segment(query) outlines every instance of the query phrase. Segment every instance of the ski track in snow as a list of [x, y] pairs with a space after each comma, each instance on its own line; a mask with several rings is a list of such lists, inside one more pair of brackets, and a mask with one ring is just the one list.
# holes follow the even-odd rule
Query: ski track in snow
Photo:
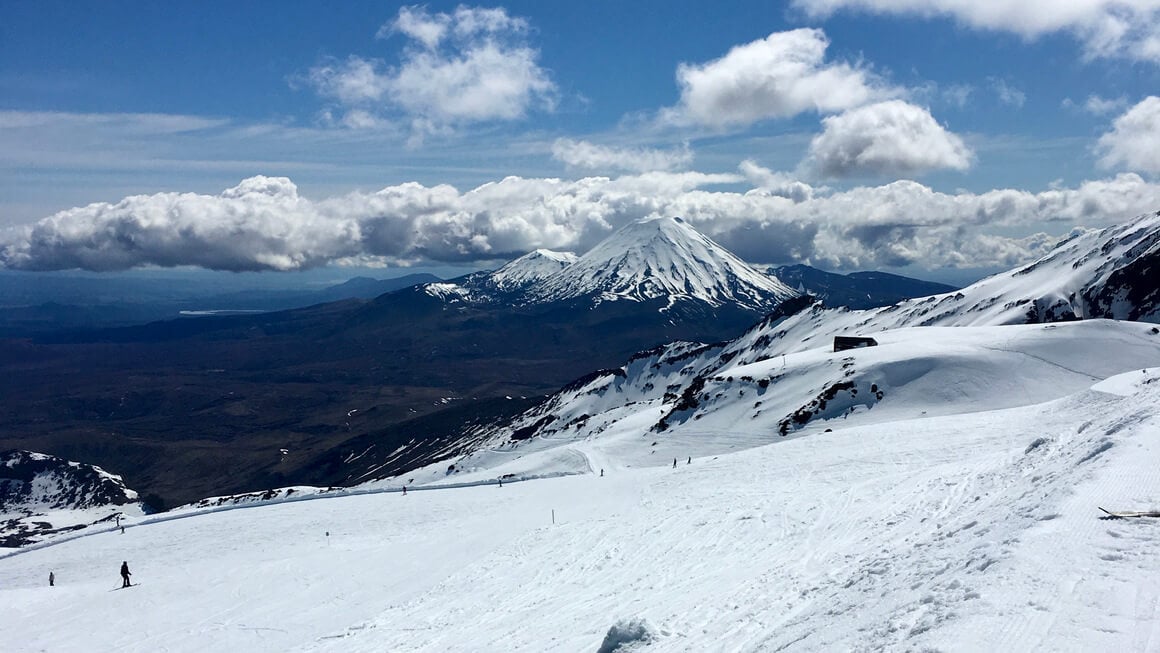
[[[615, 445], [596, 439], [564, 443], [568, 465], [606, 469], [606, 475], [589, 474], [526, 482], [400, 494], [369, 494], [225, 511], [138, 526], [124, 534], [98, 533], [0, 560], [0, 620], [8, 650], [245, 651], [595, 651], [611, 625], [641, 617], [653, 632], [652, 651], [882, 650], [1157, 650], [1160, 581], [1151, 574], [1160, 560], [1160, 519], [1102, 520], [1096, 510], [1160, 505], [1160, 383], [1140, 384], [1134, 394], [1087, 391], [1042, 405], [860, 426], [787, 439], [769, 447], [645, 467], [617, 466]], [[121, 559], [128, 560], [140, 587], [110, 594]], [[56, 571], [58, 587], [45, 587], [48, 570]]]

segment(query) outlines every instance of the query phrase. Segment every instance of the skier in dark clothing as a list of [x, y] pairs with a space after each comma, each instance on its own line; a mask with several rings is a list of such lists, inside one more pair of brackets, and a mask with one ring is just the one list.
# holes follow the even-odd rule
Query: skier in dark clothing
[[677, 460], [675, 457], [673, 463], [673, 468], [676, 468], [677, 466]]
[[54, 572], [50, 571], [49, 578], [49, 583], [50, 587], [54, 586], [55, 581], [55, 577]]
[[691, 457], [689, 457], [687, 463], [687, 464], [691, 464]]
[[120, 573], [123, 579], [123, 583], [122, 588], [129, 587], [131, 586], [130, 578], [131, 574], [127, 565], [127, 561], [123, 561], [120, 569]]

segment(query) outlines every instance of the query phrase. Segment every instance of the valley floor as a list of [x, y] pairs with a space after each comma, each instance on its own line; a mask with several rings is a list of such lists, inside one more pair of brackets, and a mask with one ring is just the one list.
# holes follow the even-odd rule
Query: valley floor
[[[1131, 372], [1047, 404], [839, 428], [740, 452], [684, 456], [667, 449], [655, 466], [619, 465], [613, 449], [582, 441], [552, 450], [555, 470], [565, 458], [576, 471], [605, 468], [605, 476], [591, 473], [496, 485], [331, 498], [226, 511], [133, 526], [124, 533], [98, 533], [0, 558], [0, 622], [6, 651], [598, 651], [612, 628], [621, 639], [647, 638], [631, 650], [681, 651], [1006, 650], [1160, 651], [1160, 519], [1105, 520], [1097, 508], [1145, 510], [1160, 508], [1160, 374]], [[117, 570], [127, 560], [138, 586], [120, 591]]]

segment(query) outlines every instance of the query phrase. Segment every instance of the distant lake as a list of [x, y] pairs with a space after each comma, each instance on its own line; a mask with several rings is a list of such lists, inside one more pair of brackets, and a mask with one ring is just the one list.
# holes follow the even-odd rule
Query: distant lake
[[231, 315], [254, 314], [268, 312], [267, 310], [259, 309], [212, 309], [208, 310], [182, 310], [178, 313], [183, 316], [208, 316]]

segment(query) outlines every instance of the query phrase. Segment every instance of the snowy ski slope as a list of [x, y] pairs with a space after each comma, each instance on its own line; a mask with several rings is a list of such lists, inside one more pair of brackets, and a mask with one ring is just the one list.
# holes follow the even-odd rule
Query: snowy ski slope
[[[125, 534], [98, 533], [0, 558], [0, 622], [7, 651], [597, 651], [611, 630], [622, 639], [643, 635], [638, 651], [1004, 650], [1146, 651], [1159, 649], [1160, 520], [1101, 520], [1097, 505], [1119, 510], [1160, 507], [1160, 344], [1147, 349], [1146, 324], [1094, 322], [1063, 325], [924, 330], [912, 347], [902, 344], [916, 330], [904, 330], [877, 350], [859, 350], [861, 369], [886, 369], [922, 359], [926, 371], [899, 382], [873, 408], [805, 427], [784, 440], [719, 423], [657, 442], [624, 419], [615, 429], [579, 439], [537, 441], [516, 450], [497, 449], [452, 479], [487, 483], [476, 487], [389, 492], [233, 509], [150, 523], [132, 521]], [[548, 474], [583, 473], [496, 486], [499, 474]], [[820, 351], [804, 351], [785, 364], [825, 369]], [[117, 567], [127, 559], [139, 587], [118, 591]], [[1117, 357], [1108, 343], [1132, 340], [1142, 332], [1132, 356]], [[952, 393], [930, 393], [933, 379]]]

